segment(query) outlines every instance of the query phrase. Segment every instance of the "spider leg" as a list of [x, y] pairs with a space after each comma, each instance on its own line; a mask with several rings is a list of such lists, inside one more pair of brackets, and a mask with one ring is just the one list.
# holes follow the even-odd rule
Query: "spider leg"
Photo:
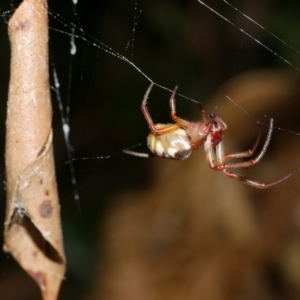
[[[164, 126], [160, 128], [157, 128], [154, 124], [154, 130], [151, 130], [153, 134], [157, 135], [158, 136], [163, 135], [176, 130], [179, 128], [178, 124], [161, 124]], [[162, 125], [160, 124], [155, 124], [158, 125]]]
[[142, 112], [148, 124], [151, 131], [154, 135], [163, 135], [167, 133], [175, 130], [178, 129], [178, 125], [176, 124], [170, 124], [166, 126], [159, 128], [157, 128], [152, 119], [146, 105], [147, 105], [147, 100], [150, 92], [153, 86], [153, 83], [151, 83], [146, 92], [143, 99], [141, 107]]
[[176, 85], [172, 93], [169, 101], [171, 110], [171, 116], [174, 122], [179, 124], [183, 126], [188, 126], [189, 124], [189, 122], [180, 118], [176, 115], [175, 95], [178, 88]]
[[[204, 144], [205, 151], [206, 155], [206, 160], [210, 168], [214, 170], [222, 170], [224, 165], [222, 161], [223, 154], [222, 156], [221, 152], [223, 151], [223, 144], [222, 140], [217, 146], [215, 150], [213, 146], [212, 147], [211, 135], [208, 135], [206, 140]], [[219, 153], [219, 155], [216, 154]]]
[[[257, 156], [256, 158], [246, 161], [242, 162], [225, 164], [223, 169], [250, 167], [258, 163], [262, 158], [266, 152], [270, 142], [272, 134], [273, 128], [273, 119], [270, 119], [270, 124], [268, 133], [264, 144], [263, 147], [260, 152]], [[256, 148], [260, 137], [260, 131], [257, 139], [252, 150], [251, 150], [244, 152], [232, 154], [225, 155], [225, 159], [240, 158], [250, 156], [252, 155]], [[250, 155], [246, 154], [250, 152]]]
[[[175, 96], [178, 88], [176, 85], [172, 93], [169, 101], [171, 110], [171, 116], [174, 122], [178, 123], [184, 126], [189, 124], [189, 122], [178, 117], [176, 114]], [[207, 121], [205, 109], [203, 107], [199, 102], [198, 104], [200, 108], [201, 112], [202, 121]]]
[[295, 169], [283, 177], [278, 180], [268, 183], [264, 183], [248, 179], [246, 177], [238, 175], [225, 169], [222, 170], [225, 175], [232, 179], [235, 179], [243, 182], [253, 187], [260, 189], [265, 189], [273, 186], [286, 180], [292, 176], [299, 171], [300, 167], [300, 165], [298, 165]]
[[148, 124], [151, 131], [155, 134], [156, 131], [155, 126], [147, 108], [147, 100], [150, 92], [153, 86], [153, 83], [151, 83], [146, 92], [143, 99], [141, 107], [142, 112]]
[[123, 153], [139, 157], [146, 158], [151, 158], [156, 156], [155, 154], [151, 153], [145, 153], [139, 152], [128, 150], [124, 149], [126, 150], [123, 150]]
[[[223, 143], [221, 142], [217, 145], [216, 149], [212, 148], [211, 139], [210, 134], [205, 144], [206, 158], [210, 168], [217, 171], [222, 171], [227, 177], [241, 181], [253, 187], [260, 189], [265, 189], [273, 186], [286, 180], [292, 176], [300, 170], [300, 164], [292, 171], [283, 177], [278, 180], [268, 183], [264, 183], [249, 179], [243, 176], [237, 174], [233, 172], [227, 170], [227, 165], [222, 164], [222, 155], [221, 155], [223, 148]], [[237, 163], [237, 167], [237, 169], [239, 166]]]
[[246, 151], [237, 153], [229, 154], [225, 154], [224, 157], [224, 161], [235, 158], [240, 158], [251, 157], [255, 152], [259, 143], [261, 136], [261, 126], [259, 123], [258, 128], [258, 133], [254, 144], [251, 149], [250, 149]]

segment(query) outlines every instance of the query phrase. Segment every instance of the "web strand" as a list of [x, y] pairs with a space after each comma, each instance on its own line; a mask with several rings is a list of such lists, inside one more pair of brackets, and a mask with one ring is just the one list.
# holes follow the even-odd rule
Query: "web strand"
[[[257, 39], [242, 28], [238, 26], [231, 21], [227, 18], [218, 12], [202, 1], [201, 0], [197, 0], [197, 2], [198, 2], [211, 11], [225, 21], [250, 38], [255, 42], [277, 57], [291, 67], [300, 72], [300, 69], [294, 65], [289, 61], [267, 46], [259, 40]], [[272, 35], [275, 37], [279, 40], [280, 40], [276, 35]]]

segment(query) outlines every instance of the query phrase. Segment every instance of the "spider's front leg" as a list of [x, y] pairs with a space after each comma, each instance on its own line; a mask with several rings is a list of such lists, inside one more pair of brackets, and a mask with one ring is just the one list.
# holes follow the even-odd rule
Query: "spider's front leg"
[[224, 150], [223, 141], [221, 140], [215, 145], [213, 142], [212, 138], [212, 134], [208, 134], [208, 135], [204, 144], [204, 147], [206, 155], [206, 160], [210, 168], [217, 171], [223, 170], [224, 166]]
[[[230, 169], [246, 167], [254, 166], [256, 164], [262, 159], [265, 154], [270, 143], [271, 138], [273, 129], [273, 119], [270, 119], [270, 124], [268, 133], [264, 144], [262, 149], [258, 155], [253, 159], [247, 161], [235, 163], [227, 164], [223, 165], [222, 171], [227, 177], [241, 181], [253, 187], [260, 189], [265, 189], [271, 187], [280, 183], [286, 180], [292, 176], [300, 170], [300, 164], [292, 171], [283, 177], [275, 181], [269, 183], [265, 183], [254, 180], [249, 179], [243, 176], [237, 174], [227, 170]], [[226, 155], [223, 157], [226, 159], [231, 159], [238, 158], [249, 157], [253, 155], [258, 144], [260, 138], [261, 132], [260, 127], [259, 129], [258, 135], [254, 145], [252, 149], [244, 152]]]
[[[266, 152], [270, 143], [273, 129], [274, 123], [273, 119], [270, 119], [270, 121], [269, 130], [265, 141], [263, 147], [258, 155], [253, 159], [236, 163], [230, 163], [225, 165], [225, 168], [229, 169], [230, 168], [238, 168], [249, 167], [253, 166], [258, 163], [262, 159]], [[243, 152], [231, 154], [228, 154], [224, 156], [225, 160], [240, 158], [251, 157], [254, 153], [258, 145], [260, 139], [261, 133], [261, 128], [259, 125], [259, 129], [257, 137], [254, 146], [250, 150]]]
[[236, 179], [245, 183], [247, 183], [246, 184], [259, 189], [265, 189], [276, 185], [286, 180], [295, 174], [300, 170], [300, 165], [298, 165], [295, 169], [283, 177], [278, 180], [268, 183], [264, 183], [253, 180], [251, 180], [243, 176], [241, 176], [232, 172], [228, 171], [227, 169], [223, 169], [223, 173], [227, 176], [232, 179]]

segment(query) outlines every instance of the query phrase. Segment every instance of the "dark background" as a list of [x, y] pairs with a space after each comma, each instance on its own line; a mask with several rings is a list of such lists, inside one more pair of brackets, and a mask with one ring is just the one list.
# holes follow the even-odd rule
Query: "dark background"
[[[141, 151], [146, 150], [145, 143], [148, 132], [147, 125], [140, 111], [140, 104], [149, 82], [144, 76], [127, 63], [104, 51], [101, 42], [127, 58], [155, 82], [171, 90], [178, 83], [179, 93], [208, 105], [234, 108], [233, 104], [225, 98], [225, 92], [216, 93], [217, 89], [242, 73], [255, 70], [285, 70], [296, 76], [300, 73], [240, 31], [217, 16], [196, 1], [110, 1], [79, 1], [74, 19], [72, 2], [51, 0], [49, 4], [50, 48], [50, 71], [52, 76], [51, 64], [55, 64], [61, 86], [60, 91], [64, 106], [70, 100], [71, 143], [74, 149], [73, 157], [89, 157], [111, 155], [107, 160], [74, 161], [78, 189], [80, 196], [80, 210], [74, 199], [74, 188], [71, 183], [67, 154], [61, 127], [61, 120], [56, 97], [52, 95], [53, 109], [54, 142], [58, 184], [62, 209], [62, 218], [68, 267], [60, 299], [83, 299], [93, 288], [91, 283], [95, 281], [96, 264], [105, 270], [106, 259], [102, 237], [106, 230], [105, 223], [109, 213], [120, 200], [121, 195], [137, 187], [142, 190], [150, 186], [155, 177], [154, 160], [144, 160], [122, 154], [122, 149], [141, 143]], [[271, 32], [282, 38], [296, 49], [300, 49], [299, 29], [300, 25], [299, 15], [300, 7], [299, 1], [252, 1], [233, 1], [233, 4]], [[1, 59], [0, 78], [0, 90], [2, 123], [0, 134], [2, 141], [0, 151], [3, 187], [1, 191], [1, 220], [4, 220], [5, 196], [4, 143], [7, 90], [9, 75], [9, 44], [6, 30], [9, 17], [18, 5], [17, 1], [2, 0], [0, 6], [1, 21], [0, 32], [0, 55]], [[3, 253], [0, 257], [0, 286], [6, 287], [8, 297], [1, 292], [1, 299], [40, 299], [39, 292], [33, 281], [20, 269], [9, 255]], [[209, 5], [290, 62], [297, 68], [300, 60], [300, 55], [251, 23], [221, 1], [207, 1]], [[277, 114], [270, 105], [253, 112], [250, 117], [239, 108], [229, 115], [236, 134], [243, 134], [243, 127], [233, 122], [236, 116], [243, 118], [251, 125], [255, 134], [256, 120], [264, 120], [264, 115], [276, 117], [279, 112], [281, 117], [276, 126], [298, 132], [297, 116], [290, 112], [300, 109], [297, 100], [279, 107]], [[154, 122], [169, 122], [168, 100], [170, 93], [155, 86], [149, 106]], [[198, 106], [187, 99], [178, 96], [178, 115], [188, 119], [198, 118]], [[74, 57], [70, 55], [70, 37], [72, 23], [76, 23], [76, 39], [77, 53]], [[233, 98], [247, 112], [247, 104], [242, 103], [243, 98]], [[259, 106], [262, 98], [251, 100], [251, 107]], [[140, 14], [136, 27], [133, 22], [135, 13]], [[190, 178], [198, 186], [201, 178]], [[205, 160], [201, 149], [196, 155]], [[290, 135], [293, 141], [298, 142], [297, 135]], [[246, 137], [247, 144], [254, 137]], [[288, 170], [295, 166], [291, 162]]]

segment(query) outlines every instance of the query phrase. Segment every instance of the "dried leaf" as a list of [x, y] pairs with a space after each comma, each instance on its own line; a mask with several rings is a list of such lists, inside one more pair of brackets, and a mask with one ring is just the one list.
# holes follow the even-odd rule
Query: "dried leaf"
[[60, 220], [60, 212], [53, 159], [51, 118], [52, 114], [50, 96], [48, 68], [48, 24], [46, 0], [24, 0], [10, 20], [8, 28], [11, 45], [11, 71], [7, 117], [6, 148], [7, 206], [4, 236], [5, 240], [4, 249], [12, 254], [17, 261], [38, 284], [41, 289], [44, 299], [56, 299], [58, 292], [66, 267]]

